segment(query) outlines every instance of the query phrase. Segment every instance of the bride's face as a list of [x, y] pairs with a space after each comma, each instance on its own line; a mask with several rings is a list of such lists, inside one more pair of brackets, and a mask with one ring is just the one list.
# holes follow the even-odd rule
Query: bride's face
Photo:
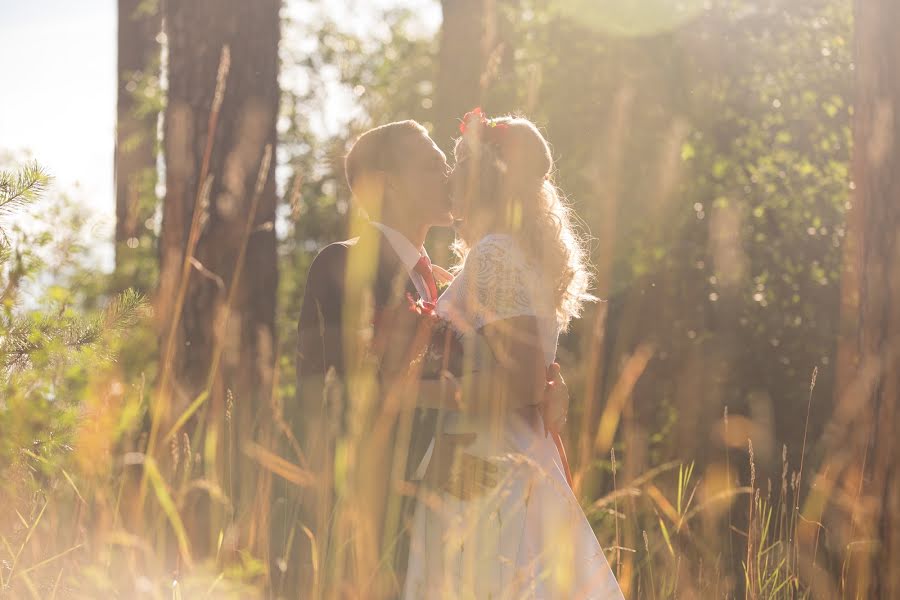
[[468, 160], [459, 160], [454, 167], [449, 177], [449, 183], [451, 199], [451, 210], [457, 232], [465, 239], [469, 236], [465, 234], [471, 230], [474, 216], [473, 211], [478, 184], [471, 175]]
[[464, 218], [465, 206], [465, 202], [463, 197], [464, 191], [462, 172], [463, 168], [461, 164], [457, 163], [452, 169], [449, 175], [448, 182], [450, 196], [451, 212], [455, 220], [459, 220]]
[[479, 180], [479, 170], [469, 158], [464, 157], [458, 160], [449, 178], [451, 201], [451, 210], [457, 232], [464, 240], [472, 242], [502, 226], [502, 208], [497, 205], [502, 194], [495, 185]]

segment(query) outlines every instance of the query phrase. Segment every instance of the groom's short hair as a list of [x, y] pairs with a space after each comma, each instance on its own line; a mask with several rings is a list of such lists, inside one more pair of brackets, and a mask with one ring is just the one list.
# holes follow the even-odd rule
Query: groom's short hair
[[368, 130], [357, 139], [350, 149], [345, 159], [345, 175], [351, 191], [357, 200], [364, 202], [360, 196], [358, 184], [366, 174], [378, 171], [389, 171], [397, 166], [403, 160], [400, 155], [401, 143], [411, 135], [428, 135], [427, 130], [420, 124], [412, 119], [390, 123]]

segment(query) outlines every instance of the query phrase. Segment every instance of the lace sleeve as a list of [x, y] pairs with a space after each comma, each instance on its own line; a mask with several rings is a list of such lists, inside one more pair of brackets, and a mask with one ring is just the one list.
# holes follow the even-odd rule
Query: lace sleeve
[[463, 288], [469, 321], [476, 330], [496, 321], [522, 316], [537, 316], [534, 305], [529, 280], [534, 275], [514, 241], [511, 237], [498, 235], [485, 237], [469, 252], [464, 269], [465, 282]]

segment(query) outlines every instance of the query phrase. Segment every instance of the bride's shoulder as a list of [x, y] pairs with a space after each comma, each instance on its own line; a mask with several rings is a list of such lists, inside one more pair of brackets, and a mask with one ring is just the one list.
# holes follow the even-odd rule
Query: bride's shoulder
[[520, 258], [522, 255], [518, 242], [513, 235], [501, 233], [493, 233], [486, 235], [477, 242], [471, 251], [474, 256], [488, 257]]
[[516, 243], [513, 235], [504, 233], [488, 233], [481, 238], [476, 244], [476, 247], [497, 246], [509, 246]]
[[532, 271], [531, 264], [519, 243], [513, 235], [498, 233], [493, 233], [483, 237], [472, 247], [465, 261], [466, 270], [478, 274], [479, 278], [485, 278], [508, 281], [515, 279], [528, 279], [526, 275]]

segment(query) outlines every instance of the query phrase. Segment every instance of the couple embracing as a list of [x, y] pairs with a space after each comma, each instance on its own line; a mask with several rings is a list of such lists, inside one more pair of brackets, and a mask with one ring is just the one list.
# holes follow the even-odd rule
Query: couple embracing
[[[339, 462], [350, 460], [356, 466], [355, 499], [321, 484], [303, 518], [319, 521], [313, 537], [344, 554], [332, 563], [356, 581], [367, 581], [367, 573], [346, 573], [368, 549], [375, 548], [374, 564], [389, 567], [394, 579], [371, 575], [372, 587], [356, 593], [407, 598], [621, 598], [619, 587], [589, 523], [575, 498], [559, 433], [568, 407], [568, 394], [555, 361], [558, 337], [588, 300], [589, 271], [581, 241], [573, 228], [570, 212], [550, 178], [554, 163], [546, 140], [528, 119], [509, 117], [488, 119], [477, 109], [464, 117], [455, 146], [453, 170], [424, 128], [414, 121], [391, 123], [363, 133], [346, 156], [346, 175], [356, 204], [371, 218], [356, 238], [324, 247], [310, 267], [299, 325], [298, 397], [307, 425], [302, 435], [312, 470], [326, 477], [340, 478]], [[454, 249], [460, 261], [453, 275], [431, 263], [423, 245], [431, 226], [452, 226], [457, 230]], [[334, 511], [344, 502], [361, 502], [372, 517], [342, 530], [323, 511]], [[364, 394], [377, 399], [362, 406], [353, 399]], [[324, 559], [314, 552], [305, 562], [318, 564]], [[350, 447], [341, 440], [366, 440]], [[313, 574], [319, 592], [321, 575]]]

